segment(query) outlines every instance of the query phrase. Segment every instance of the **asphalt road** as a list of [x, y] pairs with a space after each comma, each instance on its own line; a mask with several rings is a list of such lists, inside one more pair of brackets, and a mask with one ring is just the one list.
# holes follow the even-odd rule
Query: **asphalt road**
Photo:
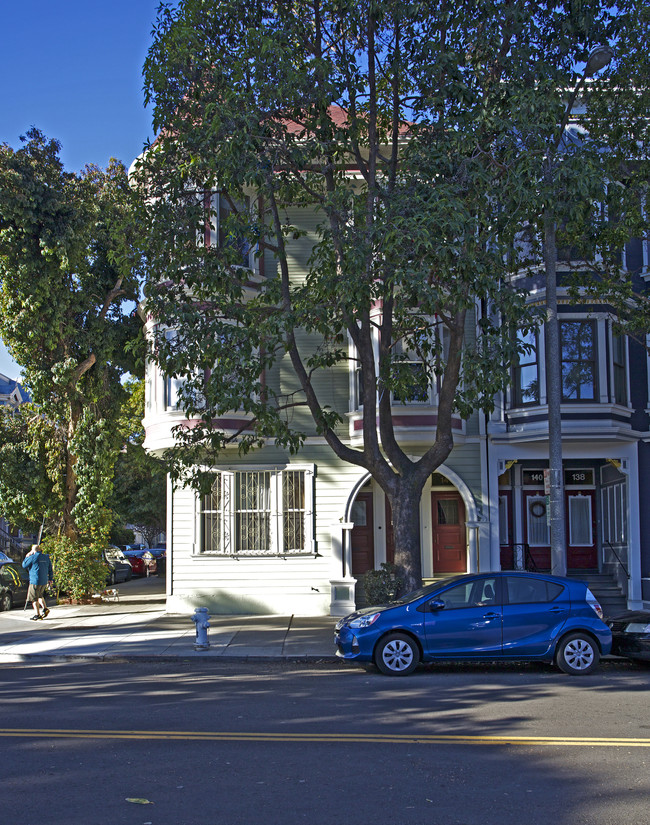
[[650, 714], [648, 707], [650, 668], [608, 660], [593, 677], [570, 678], [546, 666], [433, 666], [406, 678], [389, 678], [351, 666], [214, 663], [209, 666], [148, 664], [16, 665], [0, 667], [1, 819], [28, 825], [264, 825], [327, 824], [397, 825], [647, 825], [650, 819]]

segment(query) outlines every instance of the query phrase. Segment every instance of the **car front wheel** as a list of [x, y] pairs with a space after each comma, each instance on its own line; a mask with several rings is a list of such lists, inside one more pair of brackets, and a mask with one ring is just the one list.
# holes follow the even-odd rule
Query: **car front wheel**
[[393, 633], [381, 640], [375, 652], [375, 663], [384, 675], [401, 676], [410, 674], [418, 665], [420, 658], [419, 650], [416, 642], [409, 636], [405, 634]]
[[556, 657], [556, 664], [562, 671], [570, 675], [586, 675], [593, 672], [596, 668], [601, 657], [596, 643], [588, 634], [574, 633], [565, 637], [560, 643]]

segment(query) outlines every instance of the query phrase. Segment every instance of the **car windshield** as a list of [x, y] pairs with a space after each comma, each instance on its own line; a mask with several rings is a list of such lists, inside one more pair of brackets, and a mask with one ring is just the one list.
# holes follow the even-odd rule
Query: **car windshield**
[[450, 578], [439, 580], [431, 584], [405, 594], [391, 604], [404, 604], [412, 602], [420, 598], [431, 594], [451, 583], [457, 580], [460, 577], [450, 577]]

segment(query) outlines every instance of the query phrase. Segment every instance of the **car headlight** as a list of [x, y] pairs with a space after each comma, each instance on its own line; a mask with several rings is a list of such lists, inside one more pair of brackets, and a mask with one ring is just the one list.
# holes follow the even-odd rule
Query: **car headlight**
[[638, 623], [629, 623], [625, 628], [624, 632], [631, 633], [636, 633], [645, 634], [650, 633], [650, 623], [646, 624], [642, 623]]
[[366, 628], [374, 623], [378, 619], [381, 614], [379, 612], [372, 614], [367, 614], [354, 619], [349, 623], [349, 627], [356, 629]]

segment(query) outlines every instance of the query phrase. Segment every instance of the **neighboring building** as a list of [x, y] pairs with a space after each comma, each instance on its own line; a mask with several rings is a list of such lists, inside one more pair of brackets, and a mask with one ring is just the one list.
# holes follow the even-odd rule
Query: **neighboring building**
[[29, 395], [26, 390], [22, 387], [18, 381], [11, 379], [0, 373], [0, 405], [4, 405], [9, 406], [15, 409], [23, 403], [30, 400]]
[[[33, 534], [25, 535], [19, 530], [8, 523], [4, 518], [0, 517], [0, 549], [15, 560], [20, 560], [25, 555], [34, 539]], [[8, 406], [16, 410], [21, 404], [29, 401], [30, 397], [27, 391], [22, 387], [18, 381], [11, 379], [0, 373], [0, 405]]]

